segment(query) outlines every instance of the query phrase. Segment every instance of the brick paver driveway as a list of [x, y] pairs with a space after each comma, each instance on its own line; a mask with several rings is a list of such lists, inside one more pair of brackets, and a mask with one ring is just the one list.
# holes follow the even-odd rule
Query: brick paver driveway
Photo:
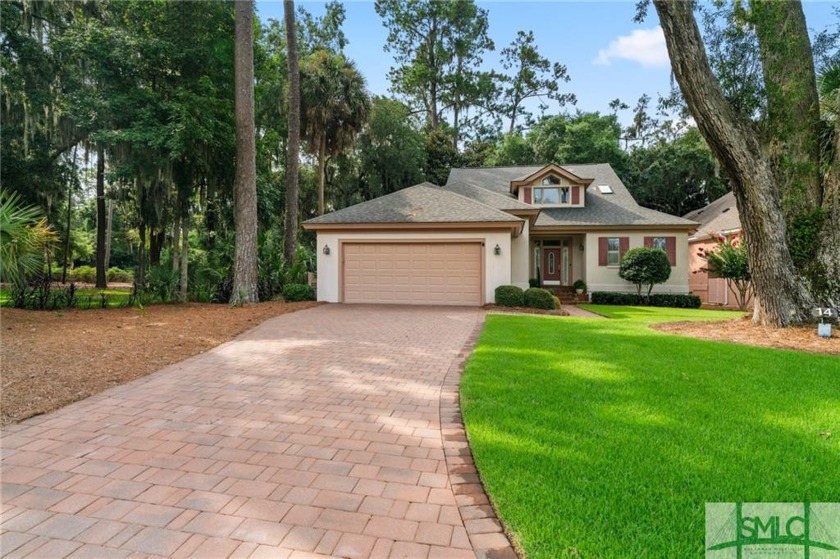
[[328, 305], [271, 319], [228, 344], [50, 414], [10, 426], [2, 437], [2, 530], [0, 553], [3, 557], [300, 557], [507, 557], [511, 553], [477, 482], [457, 419], [456, 389], [461, 352], [483, 317], [481, 310]]

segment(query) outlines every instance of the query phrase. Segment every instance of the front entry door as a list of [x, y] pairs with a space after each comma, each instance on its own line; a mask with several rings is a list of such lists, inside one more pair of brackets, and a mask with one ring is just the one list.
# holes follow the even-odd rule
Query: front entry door
[[561, 277], [561, 247], [551, 248], [545, 247], [547, 248], [543, 248], [543, 260], [542, 267], [543, 273], [542, 282], [550, 282], [555, 284], [559, 284]]

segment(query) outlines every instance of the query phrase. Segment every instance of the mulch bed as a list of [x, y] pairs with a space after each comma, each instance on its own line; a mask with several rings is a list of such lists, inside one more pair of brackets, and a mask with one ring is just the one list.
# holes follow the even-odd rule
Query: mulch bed
[[816, 325], [778, 329], [758, 325], [752, 322], [750, 316], [738, 319], [722, 321], [690, 321], [654, 324], [653, 328], [660, 331], [703, 339], [738, 343], [748, 345], [840, 355], [840, 334], [835, 324], [831, 338], [822, 338], [817, 335]]
[[50, 311], [31, 311], [5, 308], [0, 311], [0, 359], [2, 363], [0, 406], [0, 426], [50, 411], [153, 372], [216, 346], [272, 317], [315, 306], [315, 302], [288, 303], [273, 301], [237, 308], [214, 304], [149, 305], [142, 311], [135, 308]]

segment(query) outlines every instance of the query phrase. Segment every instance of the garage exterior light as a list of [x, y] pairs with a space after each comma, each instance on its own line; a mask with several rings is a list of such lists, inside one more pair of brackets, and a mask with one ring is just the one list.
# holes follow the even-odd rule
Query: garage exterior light
[[322, 251], [324, 255], [330, 255], [330, 249], [328, 245], [325, 245]]
[[502, 252], [500, 247], [499, 244], [496, 244], [494, 250], [494, 254], [498, 256], [501, 255]]

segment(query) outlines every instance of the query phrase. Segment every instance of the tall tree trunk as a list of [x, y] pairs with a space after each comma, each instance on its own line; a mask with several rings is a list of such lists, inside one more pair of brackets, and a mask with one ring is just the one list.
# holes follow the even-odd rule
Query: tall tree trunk
[[287, 45], [287, 62], [289, 93], [288, 101], [289, 107], [286, 173], [287, 184], [285, 200], [284, 246], [284, 256], [287, 263], [293, 263], [297, 245], [298, 215], [298, 178], [300, 139], [300, 82], [294, 4], [293, 0], [284, 0], [284, 10]]
[[181, 224], [176, 213], [176, 218], [173, 225], [173, 233], [171, 247], [172, 266], [173, 272], [177, 274], [179, 272], [180, 262], [180, 248]]
[[105, 155], [104, 146], [100, 144], [97, 149], [96, 192], [97, 228], [96, 263], [96, 287], [100, 289], [107, 289], [107, 281], [105, 263], [106, 223], [106, 214], [104, 184], [104, 175]]
[[822, 198], [819, 171], [819, 158], [820, 114], [813, 55], [801, 3], [793, 0], [781, 1], [749, 0], [760, 51], [768, 108], [765, 144], [774, 174], [781, 188], [783, 209], [788, 214], [807, 213], [819, 208]]
[[137, 272], [135, 280], [136, 283], [141, 286], [145, 285], [146, 263], [146, 226], [141, 216], [141, 221], [139, 225], [139, 240], [138, 261]]
[[709, 146], [725, 170], [731, 181], [746, 238], [752, 275], [757, 297], [756, 320], [766, 325], [784, 326], [807, 319], [804, 310], [812, 305], [810, 294], [794, 270], [786, 239], [786, 225], [781, 211], [780, 194], [770, 164], [764, 159], [758, 138], [749, 123], [742, 120], [727, 102], [709, 65], [700, 33], [694, 17], [692, 3], [679, 0], [653, 0], [663, 29], [673, 70], [687, 104]]
[[[257, 215], [255, 126], [254, 117], [253, 13], [253, 0], [235, 0], [235, 101], [236, 139], [235, 214], [235, 254], [233, 288], [230, 305], [258, 303], [257, 278]], [[185, 271], [182, 262], [182, 276]]]
[[325, 194], [326, 172], [327, 155], [326, 152], [326, 135], [322, 133], [319, 142], [318, 164], [319, 180], [319, 197], [318, 201], [319, 205], [319, 215], [323, 215], [325, 212]]
[[73, 152], [72, 173], [71, 178], [68, 182], [67, 199], [67, 210], [66, 233], [64, 252], [64, 258], [61, 283], [66, 283], [68, 265], [71, 255], [71, 235], [72, 213], [72, 204], [73, 188], [76, 178], [76, 162], [78, 145], [76, 145]]
[[149, 260], [150, 266], [159, 266], [161, 261], [161, 255], [165, 238], [165, 231], [163, 230], [156, 231], [152, 229], [149, 236]]
[[106, 275], [108, 270], [110, 267], [110, 261], [112, 244], [113, 216], [113, 207], [114, 203], [112, 199], [109, 199], [107, 205], [107, 223], [106, 232], [105, 255], [105, 263]]
[[188, 264], [189, 244], [188, 240], [189, 234], [189, 216], [186, 212], [181, 218], [182, 240], [180, 255], [180, 287], [178, 301], [185, 304], [188, 300]]
[[761, 54], [768, 109], [766, 150], [782, 194], [782, 207], [788, 227], [788, 241], [796, 268], [807, 280], [817, 303], [823, 306], [840, 306], [840, 229], [837, 225], [840, 214], [840, 199], [838, 195], [838, 168], [822, 176], [820, 168], [821, 156], [819, 139], [822, 135], [818, 91], [812, 50], [801, 1], [770, 2], [751, 0], [750, 7]]

